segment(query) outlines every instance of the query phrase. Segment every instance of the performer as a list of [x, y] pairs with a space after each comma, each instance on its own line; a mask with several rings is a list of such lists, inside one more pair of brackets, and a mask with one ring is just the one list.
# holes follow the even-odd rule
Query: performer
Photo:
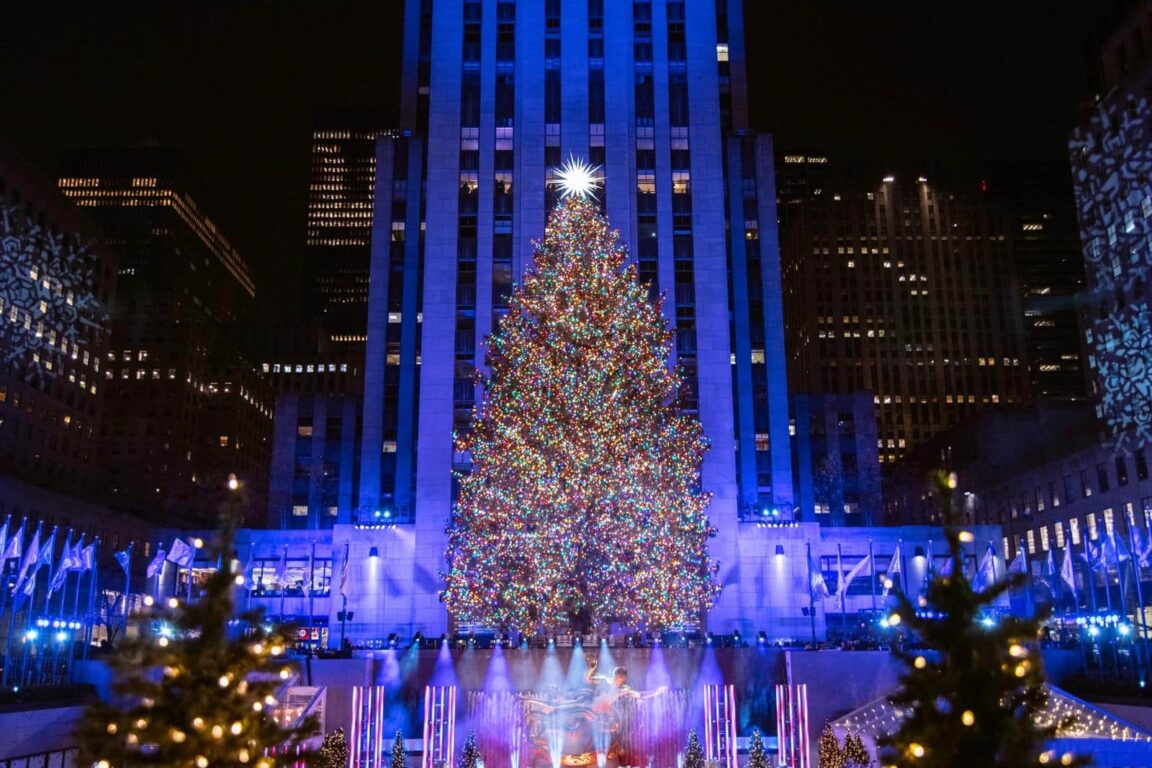
[[600, 728], [609, 735], [609, 746], [606, 757], [609, 763], [616, 765], [630, 765], [629, 757], [632, 752], [632, 734], [640, 702], [663, 694], [668, 688], [663, 686], [649, 693], [642, 693], [632, 688], [628, 683], [628, 671], [624, 666], [618, 666], [614, 669], [612, 678], [597, 674], [598, 660], [594, 658], [589, 660], [589, 669], [584, 679], [594, 687], [592, 709]]

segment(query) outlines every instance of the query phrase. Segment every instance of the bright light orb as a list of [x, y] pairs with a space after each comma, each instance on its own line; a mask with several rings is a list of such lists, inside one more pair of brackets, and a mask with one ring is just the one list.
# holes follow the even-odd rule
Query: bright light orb
[[592, 166], [585, 160], [570, 156], [566, 162], [555, 171], [555, 182], [559, 188], [562, 198], [573, 196], [583, 198], [596, 198], [595, 191], [603, 186], [602, 166]]

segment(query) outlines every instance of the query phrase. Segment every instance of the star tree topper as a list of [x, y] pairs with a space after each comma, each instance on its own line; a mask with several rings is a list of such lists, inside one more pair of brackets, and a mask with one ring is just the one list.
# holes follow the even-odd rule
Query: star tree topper
[[596, 190], [602, 188], [604, 179], [601, 165], [594, 166], [583, 159], [570, 155], [567, 161], [556, 170], [554, 183], [558, 185], [562, 198], [573, 197], [596, 199]]

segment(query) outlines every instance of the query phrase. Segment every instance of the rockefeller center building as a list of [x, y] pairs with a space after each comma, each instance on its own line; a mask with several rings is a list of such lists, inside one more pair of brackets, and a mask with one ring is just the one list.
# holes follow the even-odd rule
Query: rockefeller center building
[[[445, 630], [449, 618], [439, 600], [447, 526], [455, 494], [453, 470], [468, 471], [467, 457], [453, 453], [453, 433], [467, 432], [480, 393], [473, 374], [484, 364], [485, 342], [508, 307], [513, 287], [533, 262], [533, 241], [542, 237], [547, 215], [558, 196], [552, 182], [558, 166], [571, 156], [602, 166], [601, 206], [629, 248], [641, 278], [666, 297], [664, 312], [675, 332], [674, 361], [687, 373], [687, 407], [696, 412], [712, 445], [703, 463], [703, 487], [712, 493], [713, 553], [727, 587], [708, 621], [716, 630], [731, 629], [739, 616], [753, 612], [755, 564], [769, 547], [742, 543], [741, 522], [789, 520], [794, 512], [771, 138], [748, 133], [741, 3], [737, 0], [537, 2], [501, 0], [409, 0], [406, 6], [399, 133], [378, 139], [357, 503], [339, 511], [333, 546], [340, 548], [342, 525], [358, 525], [353, 546], [371, 534], [389, 575], [389, 620], [427, 633]], [[803, 590], [798, 588], [794, 613], [800, 622]]]

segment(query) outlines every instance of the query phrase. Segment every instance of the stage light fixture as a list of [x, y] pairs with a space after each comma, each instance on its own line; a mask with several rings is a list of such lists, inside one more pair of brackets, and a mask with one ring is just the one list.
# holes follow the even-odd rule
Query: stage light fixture
[[418, 631], [414, 636], [412, 646], [420, 649], [424, 637], [422, 632]]
[[369, 559], [373, 560], [378, 559], [379, 555], [378, 547], [372, 546], [369, 551]]
[[714, 637], [712, 632], [708, 632], [705, 639], [706, 645], [712, 646]]
[[389, 648], [394, 649], [398, 647], [398, 637], [396, 633], [390, 633], [387, 640]]
[[446, 633], [440, 636], [440, 644], [443, 648], [443, 646], [447, 646], [449, 639]]
[[914, 558], [925, 558], [925, 551], [923, 547], [916, 546], [914, 550]]
[[758, 645], [766, 645], [767, 641], [767, 637], [765, 631], [759, 631], [757, 635], [757, 641]]
[[775, 557], [782, 557], [785, 555], [785, 551], [783, 545], [777, 544], [775, 547]]

